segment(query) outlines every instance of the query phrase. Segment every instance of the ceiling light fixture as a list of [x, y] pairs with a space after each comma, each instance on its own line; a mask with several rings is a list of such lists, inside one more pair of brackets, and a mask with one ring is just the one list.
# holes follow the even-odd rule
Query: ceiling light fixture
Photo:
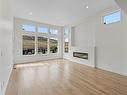
[[86, 6], [87, 10], [89, 7], [90, 6]]

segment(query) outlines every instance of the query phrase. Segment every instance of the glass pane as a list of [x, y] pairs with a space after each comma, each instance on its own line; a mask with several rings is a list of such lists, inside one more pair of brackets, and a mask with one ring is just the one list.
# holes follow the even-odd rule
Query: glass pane
[[36, 27], [31, 25], [22, 25], [22, 30], [28, 32], [35, 32], [36, 31]]
[[23, 55], [31, 55], [35, 54], [35, 37], [33, 36], [23, 36]]
[[58, 35], [58, 30], [54, 29], [50, 29], [50, 34], [53, 35]]
[[38, 37], [38, 53], [41, 54], [47, 54], [47, 46], [48, 42], [47, 44], [48, 38], [44, 37]]
[[50, 38], [50, 53], [57, 53], [58, 51], [58, 39], [52, 38]]
[[67, 53], [69, 52], [69, 41], [67, 37], [64, 42], [64, 52]]
[[112, 14], [105, 16], [104, 17], [104, 24], [109, 24], [117, 22], [121, 20], [121, 12], [119, 11], [120, 12], [116, 12]]
[[38, 28], [38, 32], [44, 33], [48, 33], [48, 28], [40, 27]]
[[69, 29], [66, 28], [64, 32], [64, 52], [67, 53], [69, 52]]
[[68, 37], [69, 35], [69, 29], [65, 29], [64, 33], [64, 37]]

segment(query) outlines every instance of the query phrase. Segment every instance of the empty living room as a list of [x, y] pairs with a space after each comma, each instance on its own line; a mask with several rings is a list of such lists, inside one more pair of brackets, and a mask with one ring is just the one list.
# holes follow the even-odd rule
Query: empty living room
[[0, 95], [127, 95], [127, 0], [0, 0]]

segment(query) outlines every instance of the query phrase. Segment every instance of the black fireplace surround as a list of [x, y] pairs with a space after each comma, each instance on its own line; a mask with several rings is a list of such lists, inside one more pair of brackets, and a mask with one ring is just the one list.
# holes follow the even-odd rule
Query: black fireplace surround
[[75, 52], [73, 52], [73, 57], [75, 57], [83, 59], [87, 59], [88, 61], [88, 53]]

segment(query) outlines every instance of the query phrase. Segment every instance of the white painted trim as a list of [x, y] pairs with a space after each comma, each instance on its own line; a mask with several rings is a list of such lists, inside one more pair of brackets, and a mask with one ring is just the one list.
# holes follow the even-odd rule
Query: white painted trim
[[[109, 25], [121, 22], [122, 20], [122, 13], [121, 9], [117, 9], [115, 10], [110, 12], [106, 12], [102, 17], [101, 20], [102, 24], [107, 25]], [[116, 12], [120, 12], [120, 21], [114, 22], [108, 24], [104, 24], [104, 17], [110, 15], [114, 13], [118, 13]]]
[[[62, 58], [63, 47], [62, 46], [63, 42], [61, 41], [63, 41], [62, 34], [63, 31], [62, 30], [63, 27], [51, 25], [47, 25], [42, 23], [31, 21], [23, 19], [16, 18], [14, 19], [15, 27], [14, 25], [15, 33], [15, 39], [14, 43], [15, 53], [14, 57], [15, 63], [20, 63], [32, 61], [37, 61], [51, 59]], [[42, 55], [44, 54], [40, 55], [42, 54], [37, 54], [37, 52], [34, 55], [22, 55], [22, 35], [35, 36], [35, 37], [40, 36], [46, 36], [48, 39], [48, 54]], [[33, 33], [29, 32], [31, 33], [22, 32], [21, 27], [19, 27], [23, 24], [29, 24], [27, 23], [32, 24], [34, 24], [36, 27], [41, 25], [45, 25], [49, 32], [50, 32], [50, 29], [57, 29], [58, 31], [58, 35], [56, 36], [58, 39], [58, 52], [53, 54], [51, 53], [50, 52], [49, 47], [50, 49], [50, 45], [49, 38], [53, 36], [49, 34], [51, 33], [46, 34], [48, 35], [41, 33], [37, 32], [37, 29], [36, 32]], [[37, 43], [35, 46], [36, 50], [37, 51]], [[19, 44], [17, 47], [18, 42]], [[36, 39], [37, 41], [37, 38]]]

